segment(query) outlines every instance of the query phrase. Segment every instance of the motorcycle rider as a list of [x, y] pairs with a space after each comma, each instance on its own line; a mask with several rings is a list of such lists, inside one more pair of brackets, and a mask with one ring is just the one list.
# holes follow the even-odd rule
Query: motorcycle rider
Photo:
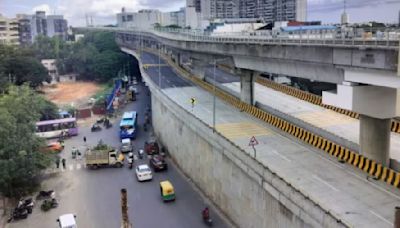
[[207, 207], [205, 207], [202, 212], [202, 216], [204, 220], [208, 220], [210, 215], [209, 214], [209, 208]]

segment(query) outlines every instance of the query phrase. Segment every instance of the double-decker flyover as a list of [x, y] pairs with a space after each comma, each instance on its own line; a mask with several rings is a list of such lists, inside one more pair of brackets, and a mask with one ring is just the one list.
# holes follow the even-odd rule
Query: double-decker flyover
[[[398, 87], [398, 79], [396, 75], [398, 56], [398, 42], [389, 42], [384, 45], [377, 43], [345, 45], [334, 42], [330, 44], [308, 44], [300, 42], [278, 44], [276, 40], [272, 42], [253, 42], [249, 40], [240, 40], [233, 38], [217, 38], [192, 35], [166, 33], [161, 31], [143, 31], [126, 30], [118, 32], [118, 40], [128, 46], [135, 47], [147, 47], [158, 48], [159, 52], [166, 53], [172, 56], [179, 64], [184, 56], [189, 56], [194, 67], [194, 73], [203, 79], [206, 66], [218, 59], [228, 57], [231, 63], [238, 69], [236, 73], [240, 75], [241, 88], [240, 93], [241, 100], [249, 104], [254, 104], [254, 81], [258, 71], [264, 71], [308, 78], [315, 76], [321, 76], [318, 80], [322, 81], [337, 80], [339, 94], [328, 94], [328, 102], [361, 113], [361, 133], [360, 139], [361, 149], [360, 153], [375, 162], [387, 165], [388, 161], [390, 122], [390, 118], [397, 115], [396, 89], [388, 87]], [[286, 70], [291, 69], [292, 73], [276, 72], [269, 70], [258, 69], [257, 67], [274, 67], [280, 70]], [[342, 104], [335, 104], [343, 91], [346, 97]], [[360, 164], [357, 157], [357, 161], [351, 160], [352, 164], [364, 168], [364, 158]], [[369, 169], [369, 165], [367, 169], [369, 173], [376, 174], [376, 169]], [[388, 182], [393, 183], [393, 173], [391, 173]], [[363, 127], [368, 129], [363, 132]], [[297, 54], [291, 53], [297, 50]], [[389, 206], [391, 212], [393, 207]], [[370, 165], [371, 160], [367, 160]]]
[[[364, 174], [348, 165], [338, 163], [314, 148], [296, 141], [291, 137], [227, 104], [224, 100], [216, 98], [216, 133], [212, 129], [213, 97], [188, 79], [184, 78], [179, 71], [161, 59], [161, 66], [157, 67], [158, 56], [144, 51], [140, 56], [142, 73], [152, 92], [153, 121], [156, 133], [178, 164], [193, 180], [239, 227], [393, 227], [394, 208], [400, 201], [398, 190], [371, 179], [366, 179]], [[257, 147], [257, 154], [255, 158], [252, 149], [248, 145], [248, 140], [254, 133], [261, 144]], [[135, 50], [123, 48], [124, 52], [137, 56]], [[197, 101], [193, 109], [189, 102], [191, 97], [195, 97]]]

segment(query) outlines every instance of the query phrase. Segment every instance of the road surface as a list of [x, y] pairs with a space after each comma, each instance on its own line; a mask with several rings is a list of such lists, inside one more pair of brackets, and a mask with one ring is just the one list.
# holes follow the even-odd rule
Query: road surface
[[[107, 168], [96, 170], [85, 169], [83, 160], [72, 160], [70, 153], [72, 146], [84, 149], [83, 136], [87, 136], [87, 145], [94, 145], [101, 139], [106, 143], [115, 146], [119, 146], [118, 127], [119, 119], [115, 119], [112, 128], [93, 133], [90, 132], [90, 126], [79, 127], [79, 135], [66, 141], [66, 146], [61, 155], [67, 159], [66, 170], [56, 169], [52, 170], [50, 176], [43, 184], [43, 190], [55, 189], [59, 203], [59, 207], [48, 212], [41, 212], [39, 202], [34, 209], [33, 213], [28, 219], [11, 223], [6, 226], [10, 228], [36, 228], [57, 227], [56, 219], [61, 215], [67, 213], [74, 213], [77, 217], [78, 227], [89, 228], [117, 228], [121, 225], [120, 189], [126, 188], [128, 196], [129, 217], [135, 228], [155, 227], [192, 228], [205, 226], [201, 218], [201, 210], [208, 204], [193, 187], [189, 180], [179, 172], [168, 159], [169, 170], [165, 172], [153, 173], [153, 180], [149, 182], [139, 183], [134, 174], [134, 169], [130, 170], [126, 164], [123, 168]], [[149, 132], [144, 132], [143, 127], [145, 109], [150, 103], [150, 96], [146, 87], [140, 82], [139, 87], [139, 94], [136, 101], [126, 106], [124, 111], [133, 110], [138, 111], [139, 135], [134, 141], [135, 149], [143, 148], [144, 142], [149, 138]], [[158, 183], [163, 180], [170, 180], [176, 189], [176, 202], [163, 203], [160, 196]], [[173, 79], [166, 77], [161, 79], [164, 86], [176, 87], [188, 84], [179, 78]], [[211, 213], [215, 227], [231, 227], [217, 215], [215, 211], [211, 209]], [[149, 162], [146, 160], [136, 160], [135, 165]], [[165, 68], [166, 74], [170, 69]]]

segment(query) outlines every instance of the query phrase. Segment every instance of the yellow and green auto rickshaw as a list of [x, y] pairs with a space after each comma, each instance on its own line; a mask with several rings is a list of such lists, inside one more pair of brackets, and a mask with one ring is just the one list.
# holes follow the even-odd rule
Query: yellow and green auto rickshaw
[[167, 201], [171, 201], [175, 200], [175, 194], [173, 186], [169, 181], [163, 181], [161, 182], [160, 183], [160, 191], [162, 198], [164, 202]]

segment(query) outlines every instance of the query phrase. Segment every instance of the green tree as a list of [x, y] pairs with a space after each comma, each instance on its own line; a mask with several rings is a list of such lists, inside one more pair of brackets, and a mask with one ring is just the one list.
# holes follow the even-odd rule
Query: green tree
[[41, 113], [42, 99], [27, 86], [15, 87], [17, 86], [11, 86], [4, 95], [0, 96], [0, 192], [7, 197], [19, 197], [30, 192], [39, 184], [38, 177], [41, 171], [50, 164], [51, 158], [48, 154], [41, 152], [39, 148], [43, 145], [43, 141], [35, 135], [35, 122], [39, 120]]
[[16, 85], [21, 85], [25, 83], [29, 83], [31, 87], [36, 87], [40, 85], [45, 81], [49, 83], [51, 79], [46, 68], [34, 57], [15, 56], [8, 58], [4, 64], [5, 66], [5, 75], [11, 75]]
[[34, 51], [29, 48], [20, 48], [12, 46], [0, 45], [0, 88], [2, 91], [7, 88], [7, 84], [12, 83], [19, 85], [26, 83], [29, 83], [33, 87], [39, 86], [45, 81], [50, 81], [50, 78], [46, 69], [39, 61], [34, 55]]

